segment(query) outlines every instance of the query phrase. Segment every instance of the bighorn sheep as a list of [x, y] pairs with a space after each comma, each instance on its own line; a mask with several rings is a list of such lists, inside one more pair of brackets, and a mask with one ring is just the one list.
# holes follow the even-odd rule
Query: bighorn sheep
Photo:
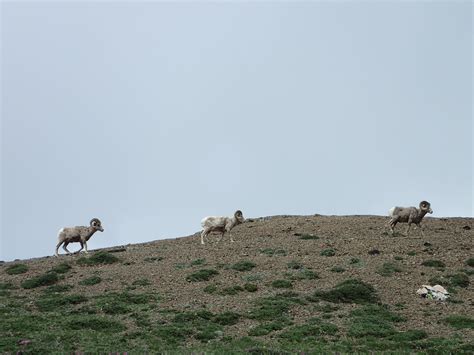
[[59, 256], [58, 251], [59, 247], [64, 243], [63, 248], [69, 256], [71, 253], [67, 248], [68, 243], [77, 242], [81, 243], [81, 248], [75, 253], [79, 253], [85, 246], [85, 253], [88, 253], [87, 242], [92, 236], [96, 231], [105, 231], [101, 225], [101, 221], [97, 218], [93, 218], [90, 222], [90, 227], [83, 226], [69, 227], [60, 229], [58, 235], [58, 243], [56, 247], [55, 256]]
[[406, 233], [407, 237], [412, 223], [416, 224], [420, 229], [423, 236], [424, 236], [424, 233], [420, 223], [425, 215], [428, 213], [432, 214], [433, 212], [430, 206], [430, 203], [426, 201], [421, 201], [419, 205], [419, 210], [415, 207], [394, 207], [389, 210], [389, 215], [391, 218], [389, 224], [392, 234], [394, 233], [394, 228], [397, 223], [408, 223]]
[[237, 210], [232, 217], [209, 216], [202, 219], [201, 224], [203, 230], [201, 233], [201, 244], [204, 244], [204, 239], [209, 233], [214, 232], [220, 232], [222, 237], [217, 241], [221, 241], [226, 231], [230, 236], [231, 242], [235, 242], [234, 241], [230, 232], [232, 228], [239, 224], [243, 223], [245, 219], [244, 218], [242, 212], [243, 211]]

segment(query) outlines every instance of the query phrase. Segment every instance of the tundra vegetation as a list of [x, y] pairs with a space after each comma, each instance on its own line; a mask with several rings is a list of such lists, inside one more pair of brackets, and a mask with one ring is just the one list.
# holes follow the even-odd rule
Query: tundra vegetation
[[[348, 224], [325, 224], [329, 217], [278, 218], [245, 223], [234, 231], [237, 243], [214, 243], [201, 247], [194, 236], [173, 241], [160, 241], [130, 248], [118, 258], [108, 252], [93, 252], [88, 255], [38, 259], [0, 264], [0, 353], [244, 353], [267, 354], [302, 353], [474, 353], [474, 316], [471, 310], [473, 266], [469, 248], [469, 232], [462, 229], [466, 221], [428, 219], [431, 246], [424, 245], [427, 241], [417, 237], [393, 239], [380, 237], [380, 230], [367, 229], [368, 222], [377, 222], [382, 230], [387, 218], [361, 217], [361, 223], [350, 225], [350, 233], [345, 233]], [[392, 299], [393, 287], [407, 281], [414, 285], [438, 281], [450, 291], [453, 299], [445, 306], [409, 293], [402, 299]], [[319, 240], [295, 237], [294, 229], [321, 236]], [[23, 273], [9, 273], [11, 266], [22, 264], [28, 267]], [[329, 247], [337, 252], [329, 258], [320, 253]], [[447, 248], [455, 259], [443, 254]], [[442, 307], [443, 313], [431, 311]]]

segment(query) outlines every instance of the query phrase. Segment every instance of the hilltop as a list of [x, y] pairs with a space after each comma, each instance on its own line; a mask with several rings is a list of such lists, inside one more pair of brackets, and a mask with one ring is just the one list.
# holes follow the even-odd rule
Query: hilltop
[[[211, 235], [206, 246], [201, 246], [198, 234], [181, 238], [129, 245], [74, 256], [48, 257], [4, 263], [0, 267], [0, 353], [21, 351], [36, 353], [69, 352], [189, 352], [193, 351], [269, 353], [339, 351], [461, 352], [474, 353], [474, 303], [473, 280], [474, 271], [472, 218], [428, 218], [424, 220], [425, 238], [413, 227], [409, 236], [387, 234], [387, 218], [375, 216], [278, 216], [252, 219], [232, 230], [236, 243], [230, 243], [228, 236], [218, 244], [216, 235]], [[444, 303], [420, 298], [415, 292], [421, 285], [440, 283], [451, 292], [451, 299]], [[397, 225], [397, 230], [404, 231], [406, 225]], [[95, 245], [93, 237], [88, 246]]]

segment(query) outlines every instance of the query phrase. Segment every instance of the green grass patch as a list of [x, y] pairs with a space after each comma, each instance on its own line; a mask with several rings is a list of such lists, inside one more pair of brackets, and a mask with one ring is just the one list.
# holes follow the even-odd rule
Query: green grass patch
[[378, 305], [368, 305], [350, 312], [350, 323], [348, 331], [348, 335], [357, 338], [371, 337], [376, 338], [383, 338], [395, 336], [398, 332], [392, 323], [403, 321], [404, 319], [398, 315], [391, 312], [387, 307]]
[[470, 283], [469, 278], [466, 274], [461, 273], [457, 273], [457, 274], [448, 275], [449, 281], [451, 286], [455, 287], [459, 287], [466, 288], [468, 287]]
[[299, 295], [293, 292], [285, 292], [287, 293], [278, 294], [274, 296], [267, 297], [261, 298], [257, 300], [254, 308], [250, 310], [249, 314], [249, 318], [262, 321], [274, 321], [278, 320], [287, 319], [287, 314], [292, 305], [299, 304], [304, 304], [304, 302], [300, 299]]
[[218, 324], [226, 326], [227, 325], [233, 325], [238, 323], [241, 316], [237, 313], [233, 312], [225, 312], [217, 315], [212, 318], [212, 321]]
[[330, 248], [329, 249], [325, 249], [320, 252], [320, 255], [323, 256], [330, 257], [336, 255], [336, 253], [334, 249]]
[[474, 329], [474, 318], [466, 316], [460, 315], [452, 315], [445, 318], [444, 322], [454, 328], [459, 329]]
[[79, 284], [82, 285], [90, 286], [95, 285], [101, 282], [102, 281], [101, 277], [97, 276], [93, 276], [88, 278], [87, 278], [80, 281]]
[[28, 271], [29, 269], [27, 265], [23, 264], [13, 264], [15, 265], [8, 266], [5, 270], [6, 273], [10, 275], [15, 275], [24, 273]]
[[248, 292], [255, 292], [259, 289], [258, 288], [256, 284], [249, 283], [247, 283], [243, 285], [244, 289]]
[[278, 279], [279, 280], [274, 280], [271, 284], [272, 287], [277, 288], [292, 288], [293, 286], [292, 282], [288, 280]]
[[206, 293], [213, 294], [217, 292], [217, 286], [214, 284], [210, 284], [212, 285], [208, 285], [202, 290]]
[[77, 264], [83, 266], [89, 266], [98, 265], [111, 264], [115, 263], [119, 261], [119, 259], [110, 253], [104, 251], [100, 251], [95, 253], [88, 257], [82, 257], [77, 260]]
[[123, 292], [119, 293], [115, 292], [110, 292], [99, 296], [96, 299], [95, 306], [100, 311], [107, 314], [127, 314], [137, 310], [144, 311], [150, 311], [157, 300], [157, 296], [155, 294], [143, 293], [137, 293]]
[[435, 260], [431, 259], [433, 260], [427, 260], [423, 261], [421, 265], [429, 267], [444, 268], [447, 266], [442, 261], [438, 260]]
[[212, 269], [202, 269], [198, 271], [190, 274], [186, 277], [186, 281], [192, 282], [207, 281], [211, 279], [213, 277], [219, 274], [220, 273], [216, 270]]
[[70, 295], [52, 294], [48, 294], [38, 299], [35, 304], [39, 311], [44, 312], [57, 311], [64, 307], [74, 305], [85, 302], [89, 299], [83, 295]]
[[63, 293], [71, 290], [75, 286], [71, 285], [53, 285], [44, 289], [43, 292], [46, 294]]
[[239, 293], [240, 292], [244, 291], [244, 288], [241, 286], [235, 285], [237, 286], [233, 286], [224, 288], [218, 292], [221, 295], [235, 295]]
[[268, 256], [285, 256], [287, 255], [287, 251], [280, 249], [267, 248], [266, 249], [262, 249], [261, 248], [260, 253]]
[[285, 273], [285, 276], [289, 278], [291, 280], [310, 280], [319, 279], [319, 275], [315, 272], [311, 270], [307, 269], [299, 269], [294, 272], [289, 272]]
[[256, 267], [256, 264], [250, 261], [247, 261], [243, 260], [231, 266], [232, 269], [235, 270], [242, 272], [249, 271]]
[[206, 264], [206, 260], [204, 258], [200, 258], [200, 259], [193, 260], [190, 264], [190, 266], [195, 266], [204, 265]]
[[66, 263], [61, 263], [51, 269], [50, 271], [53, 272], [60, 274], [62, 274], [66, 273], [72, 268], [70, 264]]
[[82, 331], [87, 330], [91, 330], [100, 332], [105, 333], [113, 333], [125, 331], [126, 327], [119, 322], [109, 318], [96, 316], [80, 316], [75, 319], [68, 321], [66, 325], [69, 329]]
[[304, 240], [316, 240], [320, 239], [320, 237], [316, 235], [312, 234], [303, 234], [299, 236], [299, 239]]
[[297, 343], [306, 342], [320, 338], [323, 335], [333, 335], [338, 332], [338, 327], [332, 324], [324, 322], [318, 319], [311, 319], [306, 324], [295, 326], [286, 331], [282, 333], [278, 336], [286, 341], [293, 343]]
[[253, 336], [262, 336], [267, 335], [272, 332], [275, 331], [281, 330], [292, 324], [292, 322], [287, 319], [282, 319], [272, 322], [268, 322], [260, 324], [254, 327], [249, 330], [248, 335]]
[[301, 269], [303, 268], [303, 264], [294, 260], [287, 263], [287, 267], [290, 269], [296, 270]]
[[362, 261], [358, 258], [354, 257], [352, 257], [349, 262], [349, 264], [354, 265], [354, 264], [358, 264]]
[[141, 278], [143, 279], [138, 279], [132, 282], [132, 285], [135, 286], [147, 286], [151, 285], [151, 281], [145, 278]]
[[257, 273], [253, 274], [244, 275], [241, 277], [244, 281], [248, 282], [252, 282], [259, 281], [263, 279], [263, 277], [261, 273]]
[[332, 289], [328, 291], [316, 291], [313, 295], [308, 297], [308, 300], [312, 302], [323, 300], [334, 303], [373, 303], [379, 300], [378, 299], [374, 287], [362, 281], [355, 279], [348, 279], [348, 280], [341, 282]]
[[331, 267], [330, 271], [336, 273], [341, 273], [346, 271], [346, 269], [340, 266], [336, 266], [332, 268]]
[[21, 286], [26, 289], [30, 289], [39, 287], [52, 285], [58, 282], [59, 278], [57, 274], [53, 272], [50, 272], [39, 276], [28, 279], [21, 283]]
[[406, 254], [409, 256], [415, 256], [418, 254], [414, 251], [411, 251]]
[[402, 268], [398, 265], [393, 263], [387, 262], [388, 263], [384, 263], [377, 271], [378, 274], [385, 277], [393, 276], [393, 274], [397, 273], [402, 272]]
[[470, 258], [466, 260], [465, 264], [469, 266], [474, 267], [474, 257], [472, 258]]
[[399, 256], [394, 256], [394, 260], [401, 261], [403, 260], [403, 257]]

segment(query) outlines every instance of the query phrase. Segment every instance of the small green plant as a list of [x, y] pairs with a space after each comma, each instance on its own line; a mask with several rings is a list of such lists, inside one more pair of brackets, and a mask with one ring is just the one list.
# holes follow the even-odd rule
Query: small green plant
[[80, 281], [79, 284], [82, 285], [91, 286], [99, 283], [102, 281], [101, 277], [97, 276], [93, 276], [89, 278], [87, 278], [85, 279]]
[[282, 249], [277, 249], [268, 248], [260, 250], [260, 253], [264, 254], [268, 256], [286, 256], [287, 254], [287, 252], [286, 251]]
[[332, 272], [338, 273], [341, 273], [346, 271], [346, 269], [340, 266], [336, 266], [332, 268], [329, 270]]
[[253, 282], [262, 280], [263, 278], [262, 274], [258, 273], [254, 274], [243, 275], [242, 278], [243, 280], [247, 282]]
[[217, 270], [211, 269], [202, 269], [198, 271], [190, 274], [186, 277], [186, 281], [192, 282], [207, 281], [209, 280], [216, 275], [220, 274]]
[[299, 239], [304, 240], [316, 240], [320, 239], [320, 237], [313, 234], [302, 234]]
[[397, 273], [402, 272], [402, 271], [401, 267], [393, 263], [384, 263], [381, 268], [379, 268], [376, 272], [382, 276], [387, 277], [391, 276], [395, 273]]
[[293, 269], [296, 270], [301, 269], [303, 268], [303, 264], [301, 264], [301, 263], [294, 260], [292, 261], [290, 261], [287, 265], [287, 266], [289, 269]]
[[457, 274], [448, 275], [449, 281], [451, 286], [455, 287], [459, 287], [466, 288], [468, 287], [470, 283], [469, 278], [466, 274], [461, 273], [457, 273]]
[[280, 320], [272, 322], [260, 324], [250, 329], [248, 334], [251, 336], [263, 336], [275, 331], [281, 330], [288, 326], [292, 324], [288, 319], [280, 319]]
[[190, 265], [193, 266], [203, 265], [207, 262], [206, 261], [203, 257], [202, 259], [197, 259], [191, 262]]
[[320, 300], [325, 300], [334, 303], [372, 303], [378, 300], [375, 289], [370, 285], [362, 281], [355, 279], [349, 279], [336, 285], [332, 290], [326, 291], [316, 291], [312, 296], [308, 297], [308, 301], [316, 302]]
[[110, 292], [97, 297], [96, 306], [99, 310], [107, 314], [126, 314], [131, 313], [134, 309], [139, 308], [146, 310], [150, 310], [150, 305], [154, 303], [156, 299], [156, 295], [152, 294], [144, 293], [132, 293], [126, 292], [118, 293], [114, 292]]
[[351, 258], [349, 263], [351, 264], [351, 265], [360, 263], [361, 260], [358, 258], [355, 257]]
[[47, 286], [55, 284], [59, 279], [57, 274], [53, 272], [50, 272], [24, 281], [21, 285], [23, 288], [28, 289], [35, 288], [43, 286]]
[[427, 260], [423, 262], [422, 263], [423, 266], [432, 267], [441, 268], [445, 268], [446, 266], [442, 261], [438, 260]]
[[247, 283], [244, 285], [244, 289], [248, 292], [256, 292], [258, 289], [257, 285], [249, 283]]
[[57, 274], [62, 274], [66, 273], [72, 268], [70, 264], [66, 263], [62, 263], [60, 264], [59, 264], [50, 270], [52, 272], [59, 273]]
[[287, 314], [290, 309], [292, 305], [305, 303], [299, 298], [298, 294], [291, 292], [286, 293], [278, 294], [274, 296], [266, 297], [258, 299], [255, 306], [249, 313], [249, 318], [261, 321], [278, 321], [287, 320]]
[[275, 280], [271, 283], [272, 287], [277, 288], [292, 288], [293, 286], [292, 282], [291, 281], [279, 279], [280, 280]]
[[217, 286], [214, 284], [212, 284], [207, 286], [202, 290], [206, 293], [212, 294], [216, 292], [217, 290]]
[[237, 324], [240, 318], [240, 315], [234, 312], [225, 312], [223, 313], [215, 316], [212, 320], [216, 323], [222, 325], [232, 325]]
[[91, 330], [109, 333], [117, 333], [122, 331], [126, 329], [126, 327], [120, 323], [114, 320], [102, 317], [92, 316], [80, 316], [71, 320], [66, 323], [66, 327], [72, 330]]
[[23, 273], [27, 272], [29, 269], [27, 265], [23, 264], [13, 264], [15, 265], [8, 266], [5, 270], [6, 273], [10, 275], [22, 274]]
[[394, 259], [398, 261], [402, 261], [403, 259], [403, 257], [399, 256], [394, 256]]
[[241, 261], [231, 266], [232, 269], [243, 272], [252, 270], [256, 265], [255, 263], [248, 261]]
[[75, 286], [71, 285], [53, 285], [44, 289], [43, 292], [46, 294], [61, 293], [69, 291]]
[[138, 279], [134, 281], [133, 281], [132, 285], [135, 286], [146, 286], [151, 285], [151, 281], [145, 278], [141, 278], [143, 279]]
[[336, 253], [334, 249], [328, 248], [330, 249], [325, 249], [320, 252], [321, 257], [322, 256], [325, 256], [330, 257], [335, 255]]
[[474, 329], [474, 318], [468, 317], [469, 316], [456, 315], [452, 315], [447, 317], [444, 319], [444, 322], [457, 329]]
[[307, 269], [300, 269], [293, 273], [286, 273], [286, 276], [291, 280], [312, 280], [317, 279], [319, 278], [318, 274], [311, 270]]
[[472, 258], [468, 258], [470, 259], [466, 260], [466, 265], [473, 267], [474, 267], [474, 257]]
[[409, 256], [415, 256], [418, 254], [414, 251], [411, 251], [406, 254]]
[[58, 310], [58, 308], [71, 305], [74, 305], [85, 302], [89, 299], [82, 295], [67, 295], [49, 294], [40, 298], [36, 302], [37, 309], [43, 312], [52, 311]]
[[237, 286], [233, 286], [224, 288], [220, 291], [219, 292], [220, 295], [235, 295], [240, 292], [244, 290], [243, 287], [236, 285]]
[[93, 254], [89, 257], [82, 257], [77, 260], [77, 264], [83, 266], [89, 266], [105, 264], [111, 264], [119, 261], [119, 259], [110, 253], [104, 251], [100, 251]]
[[294, 343], [299, 343], [303, 339], [307, 340], [313, 338], [318, 338], [322, 335], [332, 335], [338, 332], [338, 327], [332, 324], [323, 322], [319, 320], [312, 320], [306, 324], [295, 326], [284, 332], [279, 335], [279, 337], [284, 339], [289, 342]]

